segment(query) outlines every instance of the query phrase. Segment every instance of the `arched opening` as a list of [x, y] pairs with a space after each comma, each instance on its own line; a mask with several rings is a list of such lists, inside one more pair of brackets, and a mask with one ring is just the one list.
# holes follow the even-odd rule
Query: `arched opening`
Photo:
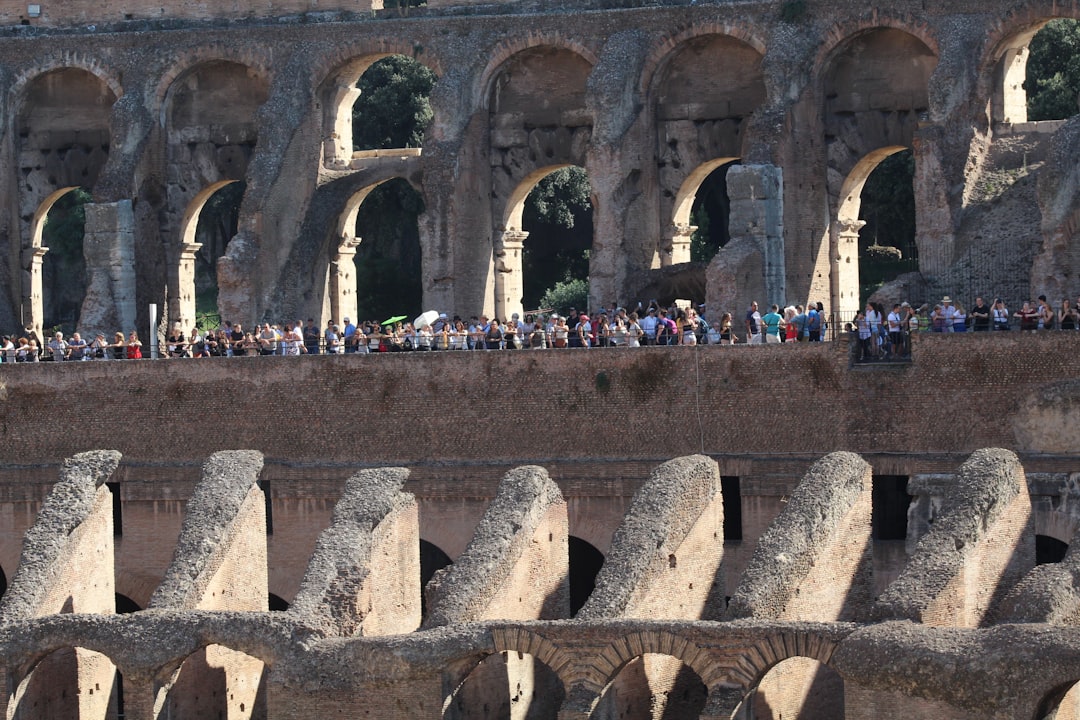
[[2, 567], [0, 567], [0, 597], [2, 597], [6, 592], [8, 586], [8, 582], [4, 571]]
[[427, 597], [424, 591], [428, 583], [438, 571], [452, 564], [452, 560], [441, 548], [430, 542], [420, 539], [420, 576], [421, 598], [421, 615], [426, 618], [427, 608]]
[[279, 596], [273, 593], [268, 593], [268, 610], [272, 612], [280, 612], [287, 611], [291, 607], [289, 603]]
[[356, 57], [343, 65], [325, 82], [320, 90], [325, 110], [326, 139], [324, 143], [324, 161], [331, 166], [347, 166], [357, 153], [385, 149], [421, 148], [426, 128], [434, 117], [429, 98], [437, 78], [433, 71], [416, 60], [404, 55]]
[[490, 719], [533, 720], [555, 718], [564, 700], [565, 692], [561, 681], [553, 670], [534, 656], [522, 652], [505, 651], [485, 657], [466, 678], [447, 701], [442, 717], [446, 720], [486, 720]]
[[225, 253], [227, 244], [237, 233], [241, 202], [246, 188], [246, 183], [239, 181], [222, 181], [211, 186], [213, 191], [200, 193], [187, 210], [194, 215], [185, 221], [184, 234], [186, 243], [190, 229], [194, 230], [189, 241], [197, 247], [193, 266], [196, 324], [200, 329], [217, 328], [220, 324], [217, 301], [218, 291], [217, 262]]
[[[55, 202], [75, 188], [92, 188], [107, 161], [110, 147], [110, 114], [118, 93], [106, 81], [90, 72], [79, 68], [61, 68], [36, 77], [25, 86], [16, 121], [16, 145], [20, 180], [19, 213], [30, 241], [23, 245], [21, 259], [23, 285], [21, 289], [22, 319], [40, 332], [46, 327], [61, 325], [73, 330], [81, 307], [73, 311], [66, 307], [82, 300], [85, 289], [85, 267], [73, 278], [74, 288], [57, 292], [56, 286], [51, 288], [52, 302], [50, 322], [44, 323], [42, 301], [42, 260], [48, 246], [42, 247], [40, 222]], [[81, 207], [89, 196], [79, 202], [67, 197], [59, 210], [70, 202], [73, 213], [69, 226], [81, 225]], [[72, 237], [72, 260], [83, 263], [81, 227]], [[57, 243], [53, 266], [60, 266], [61, 243]], [[59, 316], [69, 318], [63, 322], [56, 322]]]
[[745, 717], [755, 720], [780, 720], [784, 718], [813, 718], [817, 720], [841, 720], [845, 717], [843, 680], [834, 670], [815, 660], [804, 657], [792, 657], [773, 666], [746, 700], [742, 709]]
[[[169, 322], [180, 324], [185, 332], [195, 325], [197, 305], [196, 268], [200, 263], [198, 256], [200, 250], [199, 219], [211, 198], [229, 183], [244, 180], [258, 137], [255, 115], [269, 95], [267, 79], [252, 68], [235, 62], [220, 60], [199, 64], [178, 77], [169, 88], [161, 112], [167, 140], [167, 161], [171, 169], [164, 195], [166, 203], [162, 236], [172, 239], [167, 248]], [[208, 280], [217, 272], [204, 272], [204, 303], [214, 299]], [[210, 248], [204, 252], [203, 267], [217, 264]], [[234, 192], [242, 196], [243, 188], [232, 188], [212, 204], [231, 198]], [[221, 215], [227, 219], [232, 210]]]
[[1035, 538], [1036, 560], [1037, 565], [1044, 564], [1048, 564], [1061, 562], [1065, 557], [1069, 548], [1069, 544], [1050, 536], [1040, 534], [1036, 534]]
[[521, 210], [520, 225], [523, 237], [519, 251], [514, 242], [504, 234], [503, 255], [499, 259], [508, 266], [521, 263], [522, 291], [519, 297], [506, 287], [505, 307], [523, 308], [554, 307], [564, 313], [569, 307], [586, 308], [588, 301], [589, 258], [593, 235], [593, 211], [590, 182], [585, 169], [575, 166], [566, 166], [554, 170], [545, 175], [529, 189]]
[[[540, 45], [514, 54], [498, 67], [489, 81], [487, 96], [494, 215], [493, 244], [487, 292], [494, 292], [494, 314], [504, 320], [534, 302], [539, 304], [546, 291], [561, 283], [560, 293], [588, 291], [593, 234], [591, 186], [583, 170], [593, 122], [585, 102], [586, 81], [591, 70], [590, 62], [572, 50]], [[528, 244], [529, 288], [522, 277], [525, 250], [530, 231], [538, 235]]]
[[116, 614], [125, 614], [138, 612], [143, 609], [133, 600], [127, 596], [120, 593], [115, 593], [115, 610]]
[[1074, 720], [1080, 717], [1080, 682], [1073, 681], [1061, 685], [1051, 691], [1040, 704], [1035, 715], [1035, 720]]
[[266, 693], [264, 664], [261, 660], [236, 650], [219, 645], [209, 645], [189, 655], [169, 679], [158, 687], [155, 706], [162, 707], [162, 716], [180, 718], [203, 718], [224, 717], [241, 720], [266, 717]]
[[107, 656], [80, 647], [63, 647], [55, 650], [41, 659], [17, 685], [8, 705], [8, 717], [75, 718], [117, 718], [119, 694], [115, 683], [117, 676], [116, 668]]
[[595, 580], [604, 562], [604, 555], [589, 542], [578, 537], [569, 536], [568, 541], [570, 612], [572, 618], [583, 607], [595, 587]]
[[[883, 285], [904, 273], [918, 271], [918, 254], [915, 239], [914, 157], [911, 149], [902, 149], [889, 154], [874, 165], [863, 182], [858, 199], [859, 251], [860, 308], [869, 296]], [[852, 209], [844, 206], [841, 217], [848, 218]], [[860, 162], [853, 174], [860, 174], [866, 169]], [[921, 301], [926, 298], [904, 298]]]
[[936, 54], [917, 37], [893, 28], [877, 28], [854, 36], [836, 49], [823, 76], [823, 107], [830, 202], [834, 213], [830, 229], [830, 287], [831, 309], [843, 321], [851, 320], [860, 307], [860, 231], [864, 222], [860, 217], [863, 189], [872, 171], [889, 156], [912, 147], [918, 124], [929, 109], [929, 78], [937, 63]]
[[1010, 38], [998, 48], [999, 55], [994, 71], [991, 117], [995, 122], [1018, 123], [1066, 119], [1080, 111], [1080, 30], [1080, 19], [1059, 18], [1037, 24]]
[[627, 662], [605, 688], [596, 707], [590, 716], [591, 720], [691, 720], [700, 716], [708, 697], [708, 690], [698, 673], [675, 657], [660, 654], [646, 653]]
[[720, 158], [703, 164], [691, 172], [675, 197], [673, 225], [677, 228], [686, 228], [690, 233], [688, 261], [709, 261], [730, 239], [729, 223], [730, 207], [726, 181], [728, 169], [740, 161], [733, 158]]
[[754, 112], [766, 99], [761, 52], [745, 42], [727, 35], [708, 34], [685, 41], [664, 61], [653, 79], [651, 93], [656, 115], [659, 178], [663, 211], [672, 210], [662, 219], [661, 236], [654, 262], [662, 266], [696, 260], [709, 260], [728, 238], [727, 166], [742, 155], [746, 126]]
[[423, 296], [422, 271], [422, 252], [417, 219], [424, 209], [423, 198], [405, 179], [395, 178], [376, 185], [365, 188], [350, 198], [339, 225], [339, 246], [332, 256], [329, 281], [331, 313], [334, 320], [340, 323], [344, 318], [380, 321], [392, 315], [414, 316], [420, 312]]
[[42, 313], [39, 317], [46, 339], [58, 330], [68, 336], [77, 330], [87, 287], [87, 274], [83, 245], [85, 226], [85, 205], [91, 201], [90, 193], [83, 187], [68, 187], [57, 190], [46, 198], [35, 213], [32, 225], [32, 244], [40, 253], [40, 297]]

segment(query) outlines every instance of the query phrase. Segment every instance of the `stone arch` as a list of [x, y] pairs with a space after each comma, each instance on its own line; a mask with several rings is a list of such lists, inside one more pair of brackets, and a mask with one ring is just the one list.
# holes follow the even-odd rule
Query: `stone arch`
[[1080, 679], [1076, 679], [1061, 684], [1048, 691], [1041, 700], [1034, 716], [1034, 720], [1063, 720], [1080, 716]]
[[[492, 717], [525, 719], [544, 717], [555, 717], [566, 697], [565, 683], [551, 663], [526, 649], [518, 649], [523, 643], [514, 641], [520, 633], [515, 629], [507, 647], [498, 648], [500, 631], [494, 629], [492, 634], [496, 642], [495, 652], [483, 654], [472, 663], [461, 669], [467, 670], [444, 699], [441, 717], [445, 720], [468, 720]], [[527, 642], [538, 638], [531, 636], [526, 638], [526, 645], [545, 652], [545, 642]], [[557, 653], [547, 652], [547, 657], [563, 661]]]
[[9, 672], [14, 675], [10, 686], [13, 690], [8, 698], [7, 717], [98, 717], [115, 716], [119, 673], [111, 659], [103, 653], [74, 644], [43, 648], [17, 670], [9, 665]]
[[[871, 171], [886, 157], [901, 149], [913, 147], [917, 125], [929, 110], [929, 81], [937, 63], [937, 51], [912, 29], [880, 24], [864, 29], [831, 48], [819, 83], [829, 173], [828, 188], [831, 212], [830, 225], [830, 302], [832, 312], [839, 312], [841, 319], [852, 318], [859, 308], [858, 244], [860, 191]], [[898, 67], [910, 68], [914, 64], [918, 71], [899, 72]]]
[[324, 72], [325, 77], [318, 85], [317, 91], [318, 102], [322, 109], [323, 143], [323, 162], [330, 166], [341, 168], [347, 167], [353, 156], [353, 128], [352, 109], [360, 94], [356, 84], [372, 64], [386, 57], [400, 55], [412, 58], [438, 73], [437, 69], [415, 57], [414, 49], [408, 42], [389, 40], [379, 43], [381, 49], [344, 57], [339, 53], [335, 55], [336, 65]]
[[[532, 170], [513, 188], [500, 211], [500, 220], [496, 223], [493, 258], [495, 304], [495, 316], [501, 319], [509, 318], [513, 312], [522, 312], [522, 298], [524, 289], [522, 262], [524, 243], [529, 234], [522, 227], [522, 217], [526, 200], [531, 192], [542, 179], [559, 169], [573, 166], [577, 163], [564, 162], [545, 166]], [[593, 199], [595, 211], [595, 193]]]
[[823, 33], [821, 43], [815, 56], [812, 77], [822, 77], [826, 70], [845, 49], [850, 42], [861, 35], [884, 29], [897, 30], [912, 36], [919, 40], [936, 57], [940, 57], [940, 45], [935, 31], [926, 20], [894, 15], [886, 10], [875, 8], [863, 17], [853, 20], [848, 20], [835, 24]]
[[620, 641], [605, 647], [591, 663], [576, 666], [567, 673], [567, 686], [579, 686], [591, 692], [598, 698], [626, 663], [645, 654], [670, 656], [692, 669], [708, 688], [726, 679], [722, 669], [710, 662], [707, 656], [692, 639], [664, 630], [643, 630], [626, 634]]
[[[713, 23], [712, 33], [682, 31], [661, 44], [668, 52], [653, 62], [647, 96], [656, 129], [661, 210], [658, 260], [661, 267], [690, 261], [690, 205], [698, 188], [712, 170], [722, 164], [721, 158], [733, 159], [742, 156], [747, 127], [754, 113], [768, 101], [763, 69], [764, 45], [760, 40], [742, 28]], [[707, 164], [713, 167], [700, 174]]]
[[116, 606], [115, 609], [116, 614], [127, 614], [141, 611], [143, 607], [126, 595], [116, 592], [115, 597]]
[[196, 232], [200, 215], [206, 204], [215, 193], [239, 180], [219, 180], [208, 185], [198, 192], [186, 207], [180, 225], [180, 237], [175, 265], [176, 306], [170, 308], [170, 316], [173, 321], [180, 323], [185, 332], [194, 325], [196, 316], [195, 273], [196, 254], [202, 246], [196, 239]]
[[733, 667], [720, 670], [719, 674], [711, 677], [716, 683], [709, 683], [710, 687], [725, 682], [734, 682], [742, 688], [745, 694], [751, 692], [772, 668], [785, 660], [796, 657], [802, 657], [817, 661], [832, 669], [831, 660], [838, 644], [836, 641], [822, 635], [804, 632], [781, 632], [767, 636], [752, 645], [741, 654]]
[[490, 111], [490, 102], [492, 94], [492, 85], [502, 70], [505, 63], [517, 54], [538, 48], [545, 47], [572, 52], [582, 57], [593, 68], [599, 60], [598, 54], [590, 47], [573, 38], [568, 38], [556, 32], [541, 32], [537, 31], [504, 40], [494, 47], [490, 53], [488, 63], [478, 77], [474, 90], [473, 106], [479, 109]]
[[[24, 311], [36, 330], [40, 333], [45, 321], [45, 294], [43, 261], [49, 250], [43, 243], [43, 235], [48, 215], [58, 201], [69, 193], [78, 190], [80, 186], [69, 186], [55, 190], [44, 199], [34, 212], [30, 225], [30, 247], [23, 251], [23, 282]], [[85, 295], [85, 277], [81, 279]]]
[[220, 715], [231, 718], [266, 717], [266, 691], [265, 676], [268, 663], [263, 659], [221, 644], [207, 643], [185, 656], [178, 658], [159, 670], [154, 684], [155, 706], [161, 708], [166, 717], [214, 717]]
[[715, 35], [729, 37], [748, 45], [763, 56], [767, 47], [759, 28], [740, 23], [730, 23], [709, 21], [679, 29], [662, 37], [649, 52], [644, 61], [640, 78], [640, 90], [644, 93], [656, 85], [656, 75], [660, 68], [668, 62], [681, 45], [698, 38]]
[[255, 74], [259, 82], [269, 87], [273, 64], [268, 52], [254, 50], [249, 47], [240, 48], [233, 46], [215, 44], [194, 48], [189, 51], [178, 54], [174, 62], [161, 75], [155, 90], [155, 99], [160, 123], [163, 128], [166, 124], [166, 113], [170, 95], [175, 87], [177, 81], [203, 65], [221, 62], [226, 62], [244, 66]]
[[107, 86], [116, 99], [124, 94], [120, 71], [104, 64], [100, 59], [86, 57], [78, 53], [66, 52], [55, 58], [47, 58], [33, 65], [19, 73], [12, 86], [12, 96], [15, 100], [15, 105], [19, 106], [24, 102], [28, 86], [41, 76], [67, 69], [78, 69], [94, 76]]
[[804, 657], [790, 657], [774, 665], [751, 691], [747, 693], [731, 717], [771, 718], [800, 717], [812, 717], [816, 720], [843, 720], [845, 715], [843, 678], [836, 671], [819, 661]]
[[195, 219], [209, 197], [228, 182], [245, 179], [258, 137], [257, 113], [270, 95], [266, 74], [256, 68], [220, 54], [187, 67], [173, 78], [161, 105], [161, 123], [164, 129], [166, 159], [171, 169], [164, 193], [161, 236], [169, 239], [166, 250], [168, 268], [167, 299], [170, 324], [179, 323], [185, 331], [195, 323], [195, 303], [193, 278]]
[[1051, 2], [1035, 2], [1023, 4], [996, 18], [987, 31], [987, 35], [977, 67], [978, 97], [989, 98], [990, 121], [1019, 123], [1027, 121], [1026, 92], [1022, 86], [1026, 78], [1027, 48], [1029, 42], [1049, 21], [1057, 19], [1080, 19], [1080, 9], [1076, 5]]
[[595, 579], [605, 560], [604, 554], [587, 540], [570, 534], [568, 541], [569, 567], [569, 586], [571, 618], [584, 605], [595, 586]]

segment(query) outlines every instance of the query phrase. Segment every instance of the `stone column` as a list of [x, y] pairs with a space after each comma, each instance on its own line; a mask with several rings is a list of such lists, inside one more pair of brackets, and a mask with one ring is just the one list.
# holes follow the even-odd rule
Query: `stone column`
[[1027, 123], [1027, 96], [1023, 84], [1026, 78], [1026, 66], [1029, 54], [1027, 46], [1007, 50], [1001, 60], [998, 71], [995, 75], [995, 80], [1000, 80], [999, 91], [994, 93], [994, 106], [992, 116], [995, 120], [1011, 123]]
[[762, 252], [764, 280], [766, 295], [764, 306], [775, 303], [781, 306], [786, 302], [786, 268], [783, 220], [783, 173], [780, 167], [769, 164], [732, 166], [727, 173], [726, 179], [730, 204], [729, 228], [731, 240], [743, 238], [753, 240]]
[[44, 339], [42, 334], [43, 312], [42, 267], [43, 256], [48, 252], [48, 247], [37, 246], [23, 249], [22, 254], [23, 285], [22, 292], [22, 322], [32, 324], [38, 335]]
[[195, 276], [194, 272], [196, 253], [202, 247], [201, 243], [180, 243], [174, 247], [170, 271], [168, 301], [168, 328], [178, 323], [186, 333], [194, 324], [196, 308], [195, 295]]
[[662, 267], [689, 262], [691, 258], [690, 248], [692, 234], [698, 227], [686, 224], [674, 224], [669, 227], [667, 235], [663, 238], [659, 255], [660, 263]]
[[833, 312], [838, 313], [841, 320], [851, 320], [858, 311], [860, 299], [859, 256], [859, 231], [865, 224], [864, 220], [836, 219], [830, 234], [832, 243], [831, 254], [831, 303]]
[[326, 125], [334, 129], [324, 141], [324, 159], [328, 164], [338, 167], [346, 167], [352, 158], [353, 151], [352, 136], [353, 130], [352, 109], [361, 92], [354, 84], [341, 84], [342, 79], [328, 92], [329, 97], [325, 111], [328, 115]]
[[95, 332], [104, 332], [108, 338], [115, 331], [127, 332], [136, 329], [136, 294], [134, 235], [134, 218], [131, 200], [126, 199], [113, 203], [95, 203], [84, 206], [86, 219], [83, 245], [87, 276], [87, 290], [81, 309], [79, 325], [81, 331], [88, 335]]
[[356, 248], [361, 242], [360, 238], [348, 236], [343, 238], [331, 261], [330, 270], [330, 294], [331, 316], [336, 323], [342, 323], [343, 318], [347, 317], [354, 320], [358, 319], [357, 290], [357, 283], [355, 261]]
[[498, 233], [494, 243], [495, 287], [495, 316], [504, 321], [514, 312], [520, 313], [523, 309], [522, 302], [523, 289], [522, 270], [522, 258], [523, 244], [529, 233], [514, 229], [505, 229]]

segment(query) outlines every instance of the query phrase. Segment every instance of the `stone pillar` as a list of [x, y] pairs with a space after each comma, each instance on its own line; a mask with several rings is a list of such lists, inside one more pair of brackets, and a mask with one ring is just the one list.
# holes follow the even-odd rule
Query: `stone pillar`
[[671, 265], [689, 262], [691, 258], [690, 246], [691, 242], [691, 237], [697, 226], [682, 224], [673, 224], [668, 228], [668, 233], [663, 239], [659, 254], [660, 266], [665, 267]]
[[104, 332], [108, 338], [117, 330], [127, 332], [136, 329], [136, 294], [134, 235], [134, 217], [131, 200], [126, 199], [113, 203], [95, 203], [84, 206], [86, 219], [83, 245], [87, 276], [87, 289], [80, 314], [79, 329], [88, 336], [95, 332]]
[[331, 318], [340, 325], [345, 317], [355, 320], [358, 319], [357, 286], [355, 260], [356, 248], [362, 242], [360, 238], [345, 236], [342, 240], [331, 261], [330, 270], [330, 294]]
[[22, 294], [22, 323], [31, 323], [40, 337], [45, 338], [42, 334], [43, 311], [42, 268], [43, 257], [48, 251], [48, 247], [37, 246], [23, 249], [22, 254], [23, 283]]
[[832, 268], [831, 277], [831, 301], [832, 311], [839, 314], [840, 319], [846, 321], [852, 319], [859, 309], [860, 297], [859, 254], [859, 230], [866, 224], [863, 220], [840, 218], [834, 222], [830, 235], [832, 244], [830, 256]]
[[765, 306], [774, 303], [782, 306], [786, 301], [786, 269], [783, 221], [783, 176], [781, 168], [770, 164], [756, 165], [735, 165], [728, 170], [726, 179], [730, 204], [729, 228], [731, 240], [743, 238], [753, 240], [760, 249], [763, 257], [764, 286], [766, 291]]
[[522, 270], [522, 259], [523, 243], [528, 236], [527, 232], [514, 229], [504, 229], [496, 236], [494, 245], [495, 285], [495, 316], [504, 321], [514, 312], [520, 313], [523, 309], [522, 302], [523, 289]]
[[1027, 96], [1023, 84], [1026, 78], [1026, 66], [1029, 54], [1028, 47], [1007, 49], [1000, 62], [999, 73], [995, 73], [995, 80], [1000, 80], [1000, 85], [993, 94], [994, 102], [992, 117], [996, 120], [1011, 123], [1027, 123]]
[[174, 247], [170, 271], [168, 301], [168, 324], [169, 328], [178, 323], [186, 333], [195, 323], [196, 304], [195, 299], [195, 260], [197, 251], [202, 247], [201, 243], [181, 243]]
[[324, 159], [330, 165], [344, 167], [350, 162], [353, 152], [353, 132], [352, 109], [361, 92], [354, 84], [340, 84], [346, 78], [339, 78], [337, 85], [330, 90], [330, 96], [325, 112], [329, 114], [326, 125], [334, 129], [324, 141]]

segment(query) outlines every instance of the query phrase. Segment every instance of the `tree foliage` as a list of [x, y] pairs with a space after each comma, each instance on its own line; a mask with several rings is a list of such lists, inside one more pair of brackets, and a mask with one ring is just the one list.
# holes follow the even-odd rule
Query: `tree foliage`
[[429, 96], [437, 78], [431, 70], [415, 60], [402, 55], [393, 55], [381, 59], [370, 66], [357, 83], [357, 88], [362, 92], [353, 107], [353, 144], [355, 150], [418, 147], [422, 145], [425, 131], [433, 116]]
[[44, 257], [42, 269], [44, 314], [43, 327], [49, 330], [57, 328], [68, 334], [75, 331], [86, 291], [86, 271], [83, 243], [85, 224], [85, 204], [92, 200], [90, 193], [82, 188], [76, 188], [57, 199], [46, 216], [42, 232], [42, 245], [50, 250]]
[[195, 238], [202, 246], [195, 256], [196, 314], [213, 314], [217, 312], [217, 283], [216, 264], [218, 259], [224, 255], [228, 242], [237, 234], [240, 207], [246, 187], [245, 182], [234, 182], [222, 187], [208, 199], [199, 215]]
[[1024, 86], [1027, 93], [1028, 116], [1031, 121], [1064, 119], [1077, 114], [1080, 100], [1080, 21], [1068, 19], [1058, 19], [1048, 23], [1034, 37], [1029, 45], [1030, 54], [1027, 63], [1027, 74]]
[[917, 248], [915, 243], [914, 156], [909, 149], [887, 157], [873, 170], [865, 182], [861, 196], [860, 217], [866, 224], [860, 229], [859, 246], [861, 295], [865, 298], [884, 283], [905, 272], [917, 270]]
[[542, 295], [539, 304], [540, 308], [552, 308], [560, 314], [566, 314], [571, 307], [584, 308], [588, 307], [588, 280], [580, 278], [557, 282]]
[[571, 166], [558, 169], [541, 180], [528, 196], [523, 213], [523, 229], [530, 233], [525, 245], [522, 262], [524, 285], [523, 304], [530, 309], [544, 303], [541, 298], [558, 284], [587, 278], [589, 271], [588, 253], [592, 243], [593, 223], [593, 210], [591, 202], [591, 186], [586, 172], [581, 167]]

